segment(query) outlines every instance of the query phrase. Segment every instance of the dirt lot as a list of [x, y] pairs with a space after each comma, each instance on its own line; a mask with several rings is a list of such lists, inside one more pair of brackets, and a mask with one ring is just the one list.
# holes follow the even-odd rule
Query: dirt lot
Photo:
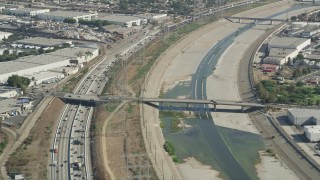
[[[99, 106], [95, 111], [92, 129], [94, 142], [94, 146], [92, 148], [93, 155], [92, 156], [94, 164], [93, 163], [95, 177], [98, 179], [110, 179], [110, 177], [103, 167], [104, 161], [101, 157], [102, 151], [102, 136], [106, 136], [106, 147], [108, 162], [115, 179], [121, 179], [125, 177], [131, 177], [139, 175], [147, 179], [157, 179], [146, 152], [141, 130], [140, 123], [139, 105], [136, 103], [132, 103], [126, 104], [116, 112], [107, 125], [106, 131], [102, 133], [102, 126], [107, 117], [109, 117], [116, 108], [119, 103], [107, 103], [109, 104]], [[112, 83], [108, 85], [107, 94], [133, 96], [140, 95], [141, 85], [143, 81], [143, 77], [148, 71], [150, 67], [150, 60], [153, 52], [157, 50], [162, 44], [161, 40], [146, 49], [135, 54], [125, 66], [120, 68], [119, 72], [114, 74]]]
[[6, 165], [8, 172], [20, 172], [25, 175], [27, 179], [47, 179], [47, 169], [50, 147], [54, 133], [53, 129], [55, 129], [56, 120], [58, 119], [62, 109], [61, 107], [65, 104], [59, 99], [55, 98], [52, 102], [46, 109], [39, 119], [34, 127], [31, 131], [28, 137], [16, 151], [12, 154], [8, 160]]

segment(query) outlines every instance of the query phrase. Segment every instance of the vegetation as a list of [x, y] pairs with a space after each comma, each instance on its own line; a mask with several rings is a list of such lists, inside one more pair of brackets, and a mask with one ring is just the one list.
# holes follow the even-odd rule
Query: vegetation
[[9, 77], [7, 81], [9, 85], [13, 87], [24, 88], [28, 86], [30, 86], [28, 85], [32, 82], [31, 81], [29, 78], [23, 77], [17, 75], [13, 75]]
[[95, 26], [97, 27], [104, 26], [112, 24], [106, 20], [88, 20], [80, 19], [78, 23], [81, 24], [91, 26]]
[[[0, 144], [0, 154], [2, 154], [4, 149], [8, 143], [8, 141], [6, 137], [5, 137]], [[5, 134], [1, 135], [4, 136], [4, 135]]]
[[75, 19], [71, 18], [66, 18], [66, 20], [65, 18], [63, 22], [66, 23], [71, 24], [75, 24], [77, 21]]
[[284, 104], [288, 103], [302, 105], [315, 105], [320, 104], [320, 87], [316, 86], [309, 86], [304, 84], [303, 82], [299, 81], [295, 84], [283, 84], [285, 85], [276, 84], [276, 82], [271, 80], [262, 80], [258, 85], [257, 87], [261, 100], [266, 103], [280, 103]]
[[118, 106], [120, 104], [116, 103], [108, 103], [107, 105], [106, 103], [105, 109], [107, 112], [111, 112], [115, 111], [115, 110]]
[[157, 51], [153, 53], [151, 59], [146, 63], [143, 66], [139, 67], [137, 71], [138, 71], [132, 79], [133, 82], [139, 79], [143, 78], [150, 69], [160, 55], [165, 51], [173, 44], [182, 37], [191, 32], [195, 30], [200, 27], [201, 27], [201, 25], [197, 23], [191, 23], [189, 24], [184, 26], [180, 28], [174, 32], [167, 38], [163, 44]]
[[173, 146], [170, 142], [166, 141], [164, 145], [164, 148], [167, 153], [171, 156], [173, 161], [176, 162], [178, 162], [178, 160], [176, 156], [175, 150]]
[[77, 76], [72, 78], [66, 83], [64, 85], [61, 91], [64, 92], [72, 92], [75, 87], [77, 84], [88, 71], [88, 68], [87, 68], [83, 70], [80, 75]]
[[22, 38], [18, 35], [14, 33], [15, 34], [10, 34], [12, 35], [8, 36], [8, 38], [5, 37], [2, 39], [4, 43], [10, 43], [14, 41], [16, 41]]

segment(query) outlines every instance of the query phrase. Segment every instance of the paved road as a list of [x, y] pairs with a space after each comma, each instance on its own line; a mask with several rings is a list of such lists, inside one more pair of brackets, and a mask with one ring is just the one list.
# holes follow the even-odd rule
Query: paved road
[[[51, 152], [51, 166], [49, 174], [49, 179], [55, 180], [58, 179], [64, 180], [65, 179], [93, 179], [92, 174], [90, 146], [90, 125], [92, 116], [93, 108], [84, 103], [79, 105], [66, 105], [59, 121], [52, 147], [52, 149], [59, 148], [57, 153]], [[114, 52], [105, 56], [101, 61], [92, 67], [88, 73], [83, 77], [74, 91], [74, 93], [79, 94], [92, 95], [101, 94], [105, 84], [108, 82], [107, 73], [106, 73], [113, 65], [113, 64], [117, 59], [115, 58], [116, 54], [120, 54], [124, 58], [135, 51], [142, 47], [141, 45], [154, 38], [154, 34], [159, 33], [159, 31], [152, 31], [149, 36], [140, 36], [140, 41], [134, 43], [132, 42], [116, 48]], [[74, 168], [75, 162], [80, 163], [80, 168]]]

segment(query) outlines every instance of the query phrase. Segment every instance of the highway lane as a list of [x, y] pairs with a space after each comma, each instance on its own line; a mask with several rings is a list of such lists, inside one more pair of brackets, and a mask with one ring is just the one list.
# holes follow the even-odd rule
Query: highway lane
[[[51, 170], [50, 175], [50, 179], [92, 179], [92, 172], [90, 152], [90, 141], [89, 137], [90, 131], [90, 125], [92, 116], [93, 108], [80, 105], [65, 105], [64, 110], [65, 114], [60, 118], [56, 132], [55, 139], [52, 146], [52, 150], [56, 146], [58, 146], [58, 152], [56, 155], [52, 151], [50, 164], [57, 162], [56, 165], [49, 168]], [[144, 43], [154, 38], [154, 35], [159, 33], [159, 30], [155, 30], [148, 36], [139, 39], [142, 39], [135, 43], [133, 41], [133, 45], [129, 43], [118, 48], [110, 54], [106, 55], [101, 61], [91, 67], [89, 71], [80, 81], [74, 91], [77, 94], [101, 94], [105, 84], [108, 80], [105, 72], [112, 68], [113, 64], [117, 59], [115, 58], [116, 54], [121, 54], [125, 58], [130, 54], [138, 50], [142, 47], [140, 43]], [[79, 171], [74, 171], [71, 164], [76, 161], [86, 165]], [[79, 139], [80, 137], [82, 145], [75, 145], [73, 139]], [[78, 128], [85, 130], [84, 132], [75, 132]], [[64, 130], [66, 135], [61, 136], [61, 134]], [[79, 134], [81, 134], [79, 138]], [[77, 157], [81, 156], [81, 158]]]

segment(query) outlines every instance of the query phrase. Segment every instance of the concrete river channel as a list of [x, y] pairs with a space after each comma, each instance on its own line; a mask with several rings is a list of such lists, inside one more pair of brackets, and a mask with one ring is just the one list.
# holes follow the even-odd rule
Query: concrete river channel
[[[265, 146], [264, 141], [261, 135], [251, 133], [223, 127], [216, 126], [210, 113], [204, 111], [200, 112], [190, 113], [190, 116], [185, 115], [181, 112], [165, 111], [161, 111], [160, 116], [163, 126], [162, 130], [166, 141], [170, 142], [174, 146], [179, 163], [189, 157], [193, 157], [202, 163], [210, 166], [214, 169], [220, 172], [223, 179], [258, 179], [255, 165], [259, 158], [258, 150], [264, 150]], [[205, 56], [200, 63], [195, 74], [193, 74], [191, 82], [181, 82], [172, 89], [166, 92], [164, 96], [167, 98], [176, 98], [179, 96], [183, 96], [195, 99], [206, 99], [206, 78], [213, 73], [213, 70], [218, 60], [223, 53], [233, 42], [237, 36], [255, 25], [252, 23], [240, 28], [217, 43]], [[286, 10], [268, 17], [273, 18], [291, 11], [307, 7], [308, 6], [296, 5]], [[182, 119], [184, 126], [178, 126], [177, 119]], [[194, 105], [198, 108], [208, 108], [208, 105]]]

